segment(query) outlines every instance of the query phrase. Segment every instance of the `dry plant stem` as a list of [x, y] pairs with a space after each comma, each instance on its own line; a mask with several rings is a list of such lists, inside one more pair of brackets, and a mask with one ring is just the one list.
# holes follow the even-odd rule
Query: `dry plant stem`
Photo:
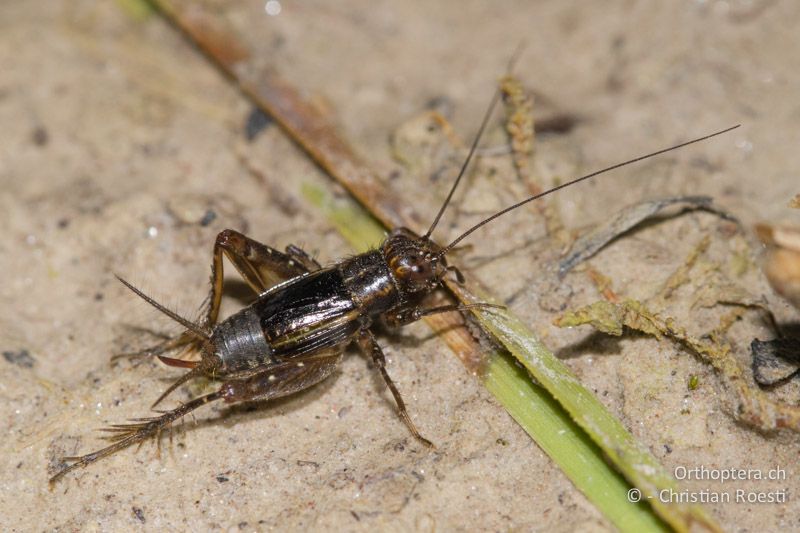
[[[591, 392], [584, 387], [564, 363], [550, 353], [524, 324], [505, 310], [491, 313], [473, 313], [484, 328], [502, 343], [546, 390], [551, 393], [572, 418], [604, 452], [610, 460], [634, 486], [640, 488], [659, 515], [674, 528], [679, 531], [689, 530], [692, 525], [699, 525], [706, 529], [718, 531], [719, 527], [705, 512], [701, 506], [674, 502], [667, 505], [656, 496], [664, 488], [678, 486], [652, 455], [648, 449], [635, 439], [619, 420], [612, 415]], [[491, 301], [490, 292], [474, 279], [468, 289], [452, 280], [446, 280], [447, 286], [462, 302]]]
[[[506, 108], [506, 131], [509, 135], [512, 153], [512, 157], [519, 179], [525, 186], [530, 196], [540, 194], [543, 190], [531, 167], [531, 162], [534, 152], [535, 138], [534, 105], [533, 96], [528, 93], [520, 81], [509, 73], [501, 79], [500, 86]], [[567, 246], [571, 240], [570, 235], [565, 229], [559, 213], [554, 203], [554, 199], [534, 203], [537, 212], [544, 218], [547, 234], [556, 238], [563, 246]]]
[[594, 284], [600, 294], [608, 301], [613, 303], [617, 303], [621, 300], [613, 288], [613, 282], [611, 279], [600, 272], [591, 264], [586, 264], [586, 272]]
[[[657, 477], [663, 474], [659, 464], [653, 465], [648, 453], [643, 453], [629, 437], [625, 443], [625, 431], [601, 419], [608, 414], [603, 408], [600, 413], [591, 408], [596, 401], [586, 397], [589, 393], [567, 372], [559, 371], [559, 362], [539, 343], [513, 323], [515, 319], [499, 317], [505, 328], [504, 335], [512, 340], [515, 346], [524, 345], [529, 349], [513, 356], [501, 347], [481, 345], [480, 349], [462, 350], [474, 339], [462, 328], [456, 332], [467, 334], [461, 347], [457, 339], [444, 338], [470, 371], [480, 376], [481, 382], [587, 497], [622, 531], [640, 531], [663, 530], [667, 528], [648, 507], [630, 504], [626, 495], [631, 486], [605, 462], [604, 454], [597, 445], [599, 433], [601, 442], [612, 443], [610, 455], [617, 458], [625, 457], [620, 467], [636, 480], [637, 470], [649, 472], [641, 487], [677, 488], [677, 483]], [[306, 190], [304, 194], [308, 200], [326, 214], [341, 233], [359, 250], [367, 240], [363, 234], [372, 233], [379, 240], [384, 231], [366, 213], [351, 200], [325, 201], [323, 191]], [[518, 366], [521, 360], [552, 387], [552, 379], [562, 379], [578, 390], [564, 393], [569, 400], [581, 395], [577, 401], [583, 408], [579, 414], [584, 423], [601, 431], [590, 435], [578, 426], [572, 414], [563, 408], [549, 391], [531, 381], [529, 374]], [[669, 522], [679, 531], [687, 530], [688, 524], [699, 522], [714, 530], [716, 526], [701, 511], [674, 506], [668, 510]], [[361, 227], [360, 236], [356, 239], [350, 229], [354, 226]], [[435, 324], [430, 324], [436, 333], [445, 333]]]
[[[390, 227], [405, 226], [417, 231], [425, 225], [414, 213], [412, 207], [382, 188], [373, 171], [364, 164], [338, 135], [326, 116], [307, 104], [292, 87], [272, 72], [248, 70], [245, 59], [247, 55], [231, 35], [221, 38], [225, 33], [216, 20], [191, 3], [165, 0], [154, 0], [164, 13], [211, 57], [225, 73], [235, 80], [243, 91], [278, 122], [290, 135], [323, 169], [338, 181], [383, 224]], [[628, 450], [648, 464], [648, 472], [638, 472], [624, 460], [625, 453], [617, 454], [614, 461], [618, 468], [648, 495], [655, 495], [660, 488], [676, 484], [650, 454], [634, 442], [629, 434], [625, 431], [623, 440]], [[461, 318], [439, 315], [425, 320], [433, 319], [434, 328], [449, 328], [443, 337], [463, 360], [478, 361], [477, 367], [468, 364], [468, 368], [480, 370], [483, 364], [482, 352], [466, 330], [460, 328]], [[656, 497], [650, 500], [660, 516], [677, 530], [686, 531], [695, 523], [715, 531], [719, 529], [699, 505], [661, 504]], [[472, 289], [476, 285], [457, 286], [456, 295], [465, 303], [473, 303]], [[573, 408], [567, 410], [584, 430], [588, 430], [582, 414]], [[603, 441], [598, 443], [608, 452], [610, 443]], [[576, 382], [574, 376], [561, 378]], [[614, 429], [623, 427], [617, 420]], [[516, 326], [522, 324], [514, 319]], [[605, 412], [604, 419], [611, 416]]]
[[[535, 138], [533, 107], [533, 97], [528, 95], [519, 80], [509, 74], [502, 78], [500, 85], [506, 108], [506, 130], [511, 140], [512, 158], [519, 177], [527, 186], [530, 195], [540, 194], [543, 190], [540, 185], [535, 181], [530, 168], [530, 160], [533, 155]], [[538, 202], [537, 207], [543, 205]]]
[[650, 300], [662, 304], [671, 297], [675, 290], [681, 286], [689, 282], [690, 278], [689, 274], [691, 270], [697, 262], [698, 258], [707, 250], [710, 245], [710, 236], [706, 235], [692, 250], [679, 268], [672, 273], [665, 282], [658, 294]]
[[[721, 341], [719, 335], [712, 335], [712, 341], [701, 340], [690, 335], [671, 318], [651, 313], [639, 302], [625, 299], [620, 305], [601, 301], [573, 312], [567, 313], [558, 320], [559, 326], [576, 326], [582, 324], [592, 324], [595, 328], [613, 335], [621, 335], [623, 326], [652, 335], [657, 338], [666, 337], [673, 339], [683, 344], [712, 366], [720, 373], [724, 386], [733, 392], [736, 399], [735, 416], [744, 422], [761, 430], [767, 431], [782, 428], [800, 431], [800, 409], [771, 400], [765, 393], [750, 385], [744, 370], [732, 355], [730, 344]], [[723, 330], [730, 317], [723, 317], [722, 323], [717, 331]], [[613, 327], [609, 325], [618, 325], [619, 329]]]

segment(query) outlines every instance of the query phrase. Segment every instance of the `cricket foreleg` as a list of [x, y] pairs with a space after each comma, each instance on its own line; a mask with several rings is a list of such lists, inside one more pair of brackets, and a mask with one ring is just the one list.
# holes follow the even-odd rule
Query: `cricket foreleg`
[[131, 424], [114, 425], [103, 430], [114, 434], [104, 438], [114, 443], [109, 446], [89, 454], [75, 457], [63, 457], [62, 461], [71, 461], [71, 463], [65, 466], [49, 479], [51, 485], [58, 481], [71, 471], [80, 467], [84, 467], [98, 460], [134, 444], [139, 444], [152, 437], [158, 438], [163, 430], [175, 421], [181, 418], [190, 412], [210, 402], [223, 398], [226, 393], [222, 390], [195, 399], [157, 417], [137, 419]]
[[430, 447], [434, 447], [433, 443], [422, 436], [411, 419], [408, 413], [404, 402], [399, 392], [387, 371], [385, 367], [385, 357], [381, 348], [372, 332], [368, 330], [362, 330], [359, 335], [358, 342], [359, 346], [366, 355], [370, 356], [378, 368], [384, 380], [391, 392], [396, 402], [399, 414], [401, 418], [415, 437], [424, 444]]

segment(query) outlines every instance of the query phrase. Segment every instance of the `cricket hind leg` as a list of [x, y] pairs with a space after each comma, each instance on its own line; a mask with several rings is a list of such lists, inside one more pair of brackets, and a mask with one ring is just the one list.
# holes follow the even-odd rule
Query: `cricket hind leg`
[[152, 437], [158, 438], [163, 430], [171, 424], [197, 408], [225, 397], [222, 390], [197, 398], [159, 416], [150, 418], [135, 419], [132, 424], [113, 425], [102, 430], [113, 434], [104, 438], [113, 444], [86, 455], [62, 458], [62, 462], [72, 461], [49, 479], [51, 486], [73, 470], [84, 467], [116, 452], [134, 444], [140, 444]]
[[[204, 317], [202, 325], [203, 329], [211, 329], [217, 322], [223, 287], [223, 255], [229, 259], [246, 282], [256, 294], [260, 294], [276, 284], [311, 271], [319, 269], [320, 265], [312, 257], [299, 247], [292, 245], [283, 253], [233, 230], [227, 229], [218, 234], [214, 246], [211, 279], [211, 289], [201, 308], [201, 313]], [[184, 349], [180, 357], [198, 348], [196, 339], [188, 331], [153, 346], [138, 351], [114, 355], [112, 360], [124, 357], [158, 356], [175, 350]]]
[[187, 361], [168, 358], [158, 356], [161, 361], [170, 366], [176, 366], [186, 368], [191, 368], [191, 370], [180, 377], [171, 384], [157, 399], [151, 406], [151, 410], [159, 404], [170, 394], [180, 386], [185, 383], [191, 380], [207, 373], [206, 367], [203, 366], [201, 362], [193, 361]]
[[[158, 398], [150, 407], [154, 408], [170, 394], [181, 385], [208, 372], [209, 365], [197, 360], [188, 360], [180, 358], [188, 353], [201, 348], [192, 345], [194, 339], [186, 342], [187, 346], [184, 346], [184, 351], [179, 354], [177, 358], [160, 355], [165, 352], [179, 348], [183, 345], [178, 343], [180, 336], [165, 342], [155, 347], [142, 352], [134, 353], [118, 354], [112, 357], [112, 360], [122, 357], [155, 356], [163, 363], [168, 366], [191, 369], [186, 373], [173, 382]], [[171, 347], [164, 347], [173, 342], [175, 345]]]
[[316, 262], [300, 249], [291, 245], [284, 253], [252, 239], [234, 230], [226, 229], [218, 234], [214, 245], [211, 275], [211, 288], [207, 301], [205, 326], [210, 327], [216, 323], [222, 296], [223, 280], [223, 255], [229, 259], [245, 281], [256, 294], [260, 294], [277, 284], [316, 269], [312, 268]]
[[[226, 380], [222, 388], [226, 402], [233, 402], [263, 400], [273, 399], [306, 389], [328, 377], [335, 369], [341, 357], [341, 351], [335, 350], [329, 350], [319, 354], [287, 361], [270, 367], [265, 370], [255, 372], [245, 377]], [[209, 369], [199, 362], [188, 372], [182, 376], [166, 389], [151, 407], [155, 407], [174, 390], [184, 383], [201, 375], [209, 374]]]
[[286, 253], [293, 259], [298, 262], [309, 272], [313, 272], [322, 268], [321, 264], [308, 253], [304, 250], [296, 245], [291, 244], [286, 247]]
[[342, 357], [342, 349], [337, 346], [318, 353], [294, 359], [290, 359], [257, 372], [244, 378], [228, 380], [223, 386], [226, 402], [261, 401], [279, 398], [307, 389], [328, 377], [335, 371]]
[[386, 384], [390, 390], [397, 405], [399, 415], [413, 435], [416, 438], [425, 445], [429, 447], [434, 447], [433, 443], [421, 435], [409, 415], [402, 397], [388, 373], [385, 367], [385, 357], [381, 348], [372, 332], [368, 330], [362, 330], [359, 335], [358, 342], [359, 346], [366, 355], [370, 356], [378, 368]]
[[342, 349], [335, 348], [313, 355], [283, 362], [244, 378], [232, 379], [224, 382], [218, 391], [192, 400], [157, 417], [136, 419], [130, 424], [113, 425], [103, 430], [112, 434], [105, 438], [113, 443], [106, 447], [86, 455], [73, 457], [64, 457], [61, 461], [72, 461], [50, 478], [51, 486], [73, 470], [86, 466], [134, 444], [140, 444], [150, 438], [158, 438], [163, 430], [192, 411], [208, 403], [222, 399], [229, 403], [248, 401], [268, 400], [285, 396], [308, 388], [331, 375], [341, 359]]
[[[275, 284], [321, 268], [320, 264], [310, 255], [302, 249], [294, 245], [288, 245], [285, 254], [233, 230], [227, 229], [218, 234], [214, 247], [211, 280], [212, 287], [204, 305], [208, 305], [204, 326], [205, 330], [212, 328], [217, 322], [223, 286], [223, 255], [227, 257], [254, 292], [261, 294]], [[185, 349], [182, 355], [197, 348], [192, 336], [185, 332], [177, 338], [171, 339], [147, 351], [168, 365], [193, 369], [179, 378], [155, 401], [153, 408], [157, 405], [180, 385], [198, 376], [213, 370], [206, 359], [200, 362], [161, 356], [165, 352], [183, 347]]]

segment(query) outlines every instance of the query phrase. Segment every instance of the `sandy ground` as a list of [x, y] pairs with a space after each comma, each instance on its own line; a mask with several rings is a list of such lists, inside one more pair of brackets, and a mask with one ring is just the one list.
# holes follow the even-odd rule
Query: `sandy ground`
[[[611, 527], [423, 324], [381, 341], [387, 347], [391, 370], [418, 425], [438, 447], [430, 452], [411, 439], [382, 386], [363, 358], [351, 354], [332, 379], [302, 395], [267, 406], [205, 409], [158, 454], [152, 446], [122, 452], [68, 477], [51, 492], [46, 479], [58, 456], [97, 449], [96, 428], [147, 414], [149, 405], [179, 371], [153, 362], [109, 364], [110, 355], [154, 342], [133, 326], [168, 332], [174, 328], [112, 278], [118, 272], [172, 308], [190, 315], [204, 298], [214, 234], [230, 226], [278, 248], [299, 243], [326, 263], [348, 253], [345, 243], [302, 196], [307, 187], [337, 190], [273, 125], [249, 142], [244, 137], [250, 104], [166, 23], [123, 0], [119, 2], [0, 2], [0, 267], [5, 275], [0, 291], [0, 416], [4, 429], [0, 475], [0, 518], [5, 530], [221, 529], [230, 531], [324, 529], [365, 530], [603, 530]], [[574, 116], [575, 128], [540, 140], [538, 170], [548, 179], [569, 176], [739, 122], [744, 127], [721, 139], [632, 168], [562, 194], [557, 201], [569, 228], [586, 228], [633, 201], [679, 194], [709, 194], [750, 228], [757, 220], [789, 220], [788, 199], [800, 190], [800, 62], [796, 35], [800, 6], [792, 1], [596, 2], [284, 2], [279, 16], [267, 16], [262, 2], [243, 2], [226, 14], [231, 23], [280, 73], [333, 113], [347, 137], [400, 191], [431, 217], [443, 187], [408, 171], [391, 158], [389, 136], [435, 101], [464, 138], [470, 138], [510, 54], [522, 40], [526, 45], [515, 72], [537, 94], [537, 113]], [[582, 328], [564, 331], [550, 325], [559, 310], [592, 302], [600, 297], [584, 275], [573, 274], [557, 289], [543, 281], [540, 268], [557, 255], [541, 246], [542, 224], [528, 212], [488, 228], [465, 260], [578, 374], [668, 468], [783, 469], [785, 480], [685, 483], [691, 491], [788, 491], [786, 503], [722, 503], [707, 506], [725, 529], [743, 531], [800, 528], [800, 440], [795, 433], [759, 433], [734, 421], [713, 370], [671, 343], [635, 336], [607, 339]], [[709, 257], [723, 262], [732, 253], [728, 227], [711, 214], [692, 214], [648, 226], [613, 244], [593, 262], [625, 294], [642, 298], [652, 293], [704, 235], [713, 236]], [[486, 211], [508, 203], [518, 191], [503, 185], [509, 177], [477, 172], [443, 231], [452, 235]], [[767, 299], [783, 323], [797, 322], [799, 315], [773, 294], [754, 267], [735, 281]], [[738, 357], [746, 365], [749, 341], [771, 332], [749, 314], [729, 332]], [[675, 312], [699, 335], [720, 316]], [[773, 393], [797, 404], [796, 384]], [[265, 172], [256, 180], [241, 163], [241, 155]], [[486, 144], [504, 142], [497, 119]], [[236, 293], [225, 298], [226, 313], [242, 305]], [[172, 401], [187, 400], [199, 387], [183, 387]], [[698, 388], [687, 391], [689, 376], [699, 376]]]

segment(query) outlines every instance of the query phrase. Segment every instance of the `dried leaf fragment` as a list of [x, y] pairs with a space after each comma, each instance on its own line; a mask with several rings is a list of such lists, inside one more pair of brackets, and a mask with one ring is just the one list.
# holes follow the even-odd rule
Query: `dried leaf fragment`
[[[529, 195], [536, 195], [542, 193], [543, 189], [539, 178], [532, 169], [531, 163], [534, 157], [535, 139], [534, 100], [531, 92], [527, 90], [519, 80], [509, 73], [500, 80], [500, 87], [506, 111], [506, 119], [505, 128], [509, 138], [513, 162], [519, 179], [525, 187]], [[554, 202], [536, 202], [535, 207], [545, 220], [548, 235], [552, 236], [566, 247], [571, 242], [571, 237], [564, 227], [559, 211]]]
[[724, 385], [734, 393], [736, 403], [733, 412], [738, 419], [754, 427], [767, 431], [783, 427], [800, 432], [800, 408], [773, 401], [746, 380], [744, 371], [732, 354], [732, 347], [722, 340], [722, 334], [743, 310], [737, 309], [722, 319], [719, 327], [705, 338], [692, 337], [670, 317], [664, 318], [650, 311], [640, 302], [633, 300], [625, 300], [618, 304], [600, 301], [563, 315], [554, 321], [557, 326], [566, 327], [588, 324], [600, 331], [617, 336], [621, 335], [625, 327], [660, 338], [667, 337], [683, 344], [713, 366], [722, 376]]
[[531, 194], [537, 194], [542, 191], [541, 187], [533, 181], [529, 168], [534, 145], [535, 137], [533, 109], [533, 97], [525, 90], [520, 81], [511, 75], [507, 75], [500, 81], [500, 89], [503, 95], [506, 106], [506, 113], [507, 119], [505, 127], [510, 139], [514, 164], [520, 177], [529, 187]]
[[652, 313], [638, 300], [626, 299], [619, 303], [614, 303], [606, 301], [599, 301], [574, 311], [568, 312], [555, 319], [554, 324], [559, 327], [572, 327], [587, 324], [591, 325], [596, 329], [605, 333], [616, 336], [622, 335], [624, 326], [654, 336], [659, 339], [668, 332], [659, 324], [661, 320], [656, 314]]

